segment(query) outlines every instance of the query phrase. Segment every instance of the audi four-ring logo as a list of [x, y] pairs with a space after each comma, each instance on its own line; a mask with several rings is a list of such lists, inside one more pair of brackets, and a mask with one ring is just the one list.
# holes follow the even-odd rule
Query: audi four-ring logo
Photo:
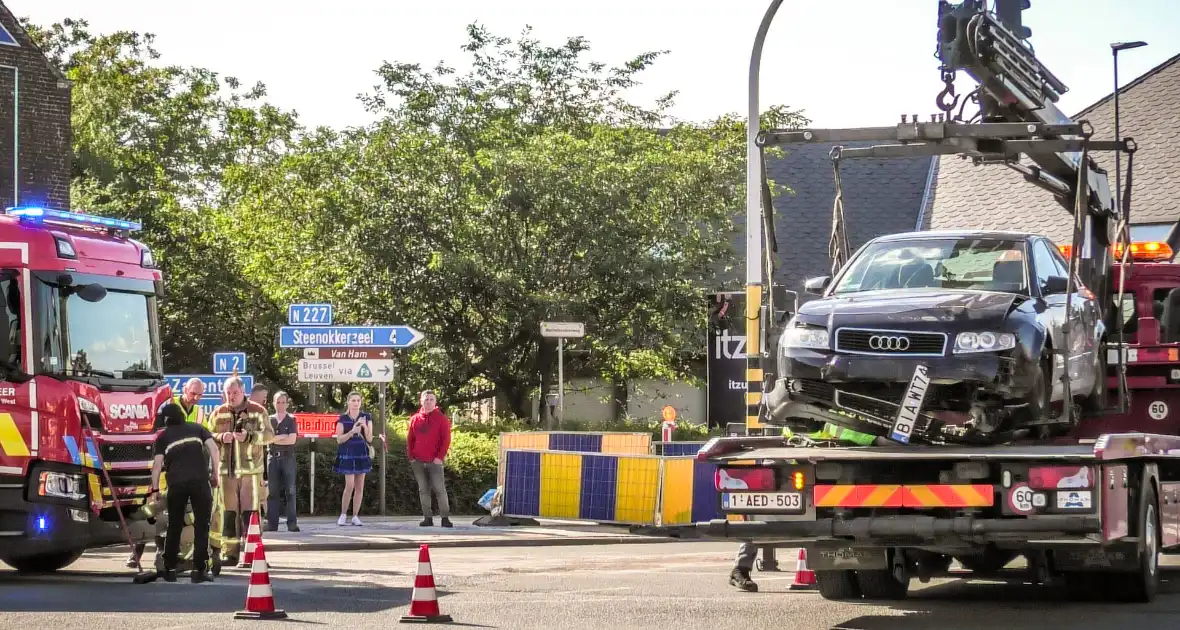
[[907, 336], [897, 336], [874, 335], [869, 337], [869, 347], [874, 350], [882, 350], [905, 351], [910, 347], [910, 341]]

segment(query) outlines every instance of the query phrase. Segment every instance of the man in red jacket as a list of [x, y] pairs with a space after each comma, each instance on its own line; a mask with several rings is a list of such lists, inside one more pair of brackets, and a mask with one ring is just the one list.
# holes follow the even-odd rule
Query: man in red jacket
[[419, 526], [433, 526], [431, 503], [431, 490], [437, 498], [442, 527], [453, 527], [449, 517], [449, 502], [444, 479], [444, 463], [451, 441], [451, 425], [449, 420], [437, 407], [437, 398], [433, 391], [427, 390], [420, 394], [421, 409], [409, 421], [407, 437], [407, 452], [418, 487], [421, 507], [424, 519]]

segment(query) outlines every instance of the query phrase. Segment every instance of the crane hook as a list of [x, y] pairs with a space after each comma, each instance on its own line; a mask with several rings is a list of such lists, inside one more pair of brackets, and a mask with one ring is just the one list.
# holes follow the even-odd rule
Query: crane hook
[[[955, 74], [952, 72], [943, 71], [942, 76], [945, 88], [937, 95], [936, 103], [939, 108], [948, 115], [948, 119], [950, 118], [949, 114], [959, 103], [960, 97], [955, 94], [954, 81]], [[947, 102], [948, 97], [952, 100]]]

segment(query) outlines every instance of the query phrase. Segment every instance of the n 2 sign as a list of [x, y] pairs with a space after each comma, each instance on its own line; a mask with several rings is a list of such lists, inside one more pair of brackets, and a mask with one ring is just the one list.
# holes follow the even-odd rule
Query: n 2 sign
[[216, 375], [229, 375], [235, 373], [240, 374], [246, 372], [246, 354], [243, 352], [217, 352], [213, 354], [213, 373]]
[[288, 323], [293, 326], [304, 325], [330, 326], [333, 322], [333, 309], [331, 304], [294, 304], [289, 306], [288, 313]]

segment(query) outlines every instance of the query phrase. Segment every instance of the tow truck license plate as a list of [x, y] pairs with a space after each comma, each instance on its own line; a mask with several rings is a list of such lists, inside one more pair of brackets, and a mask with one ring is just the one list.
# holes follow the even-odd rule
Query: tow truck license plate
[[911, 381], [901, 402], [900, 410], [893, 426], [890, 437], [894, 441], [905, 443], [909, 442], [920, 412], [929, 384], [928, 368], [924, 365], [917, 365]]
[[742, 493], [722, 493], [722, 506], [724, 510], [766, 509], [775, 510], [786, 510], [799, 511], [803, 510], [802, 493], [754, 493], [744, 492]]

